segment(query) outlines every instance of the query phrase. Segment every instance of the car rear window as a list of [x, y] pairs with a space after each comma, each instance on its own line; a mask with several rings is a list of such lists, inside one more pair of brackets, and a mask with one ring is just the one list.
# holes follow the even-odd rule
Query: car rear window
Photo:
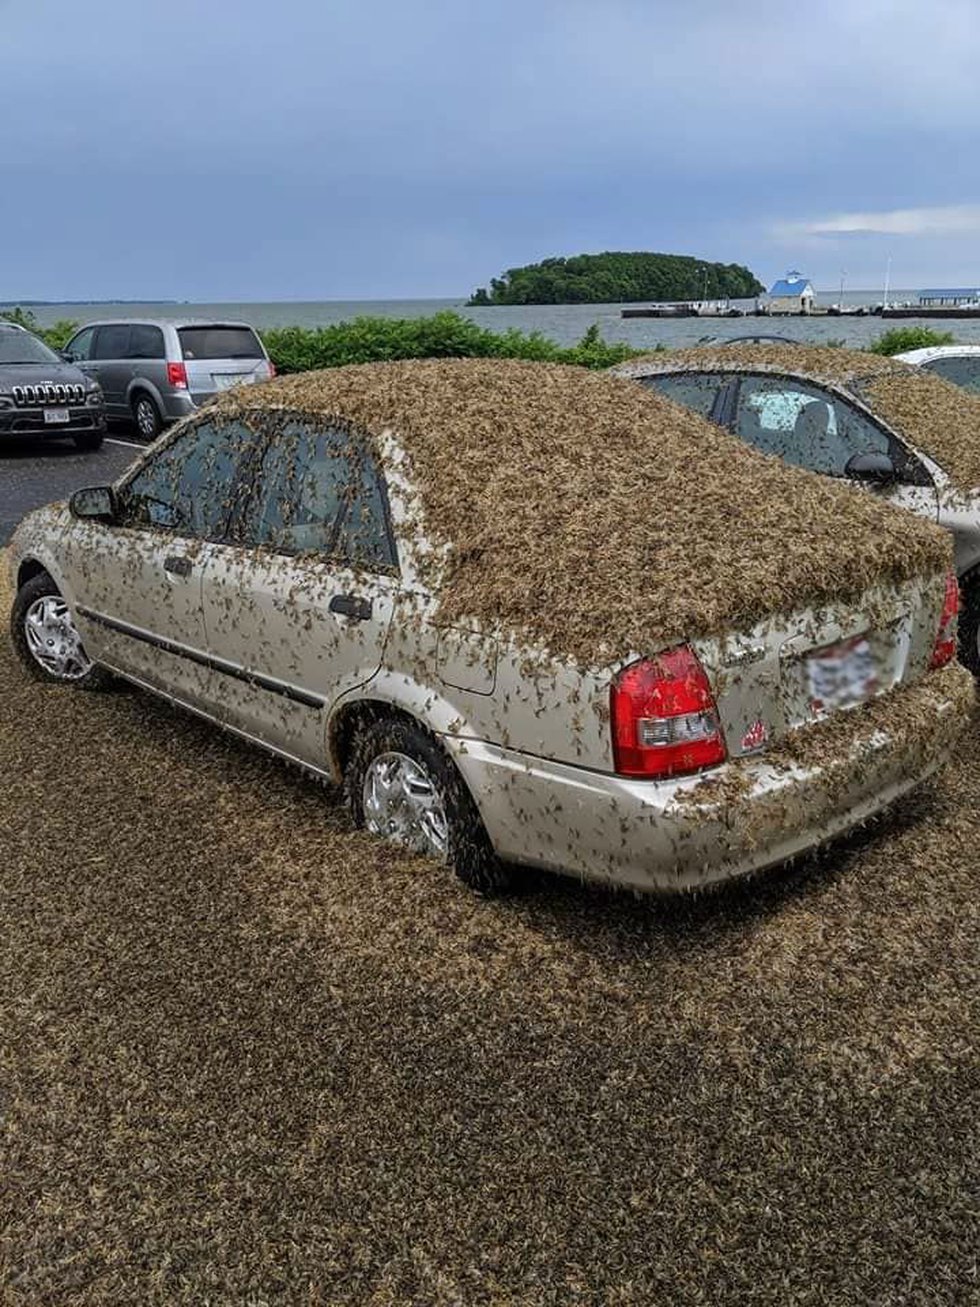
[[248, 327], [215, 326], [178, 328], [178, 333], [184, 360], [205, 360], [239, 358], [249, 358], [260, 359], [264, 357], [262, 348], [254, 332]]

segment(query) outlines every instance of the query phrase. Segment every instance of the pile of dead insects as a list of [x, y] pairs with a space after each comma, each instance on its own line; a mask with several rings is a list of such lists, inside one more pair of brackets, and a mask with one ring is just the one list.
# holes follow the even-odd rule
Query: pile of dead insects
[[976, 1302], [980, 1120], [978, 937], [980, 933], [980, 737], [973, 728], [953, 765], [891, 817], [813, 860], [698, 900], [640, 901], [542, 877], [514, 900], [479, 901], [443, 870], [354, 833], [333, 793], [141, 692], [91, 695], [30, 682], [3, 639], [0, 657], [0, 1294], [4, 1307], [293, 1307], [648, 1307], [652, 1305], [943, 1307]]
[[391, 430], [408, 456], [426, 537], [443, 550], [426, 579], [436, 588], [446, 621], [472, 621], [520, 635], [585, 665], [734, 627], [745, 628], [768, 615], [858, 596], [875, 582], [894, 582], [948, 568], [951, 548], [943, 533], [887, 506], [755, 452], [695, 415], [622, 379], [569, 367], [500, 360], [427, 360], [353, 366], [287, 377], [221, 398], [219, 410], [237, 416], [256, 406], [327, 416], [375, 437]]
[[658, 369], [738, 371], [754, 370], [797, 374], [817, 382], [838, 386], [850, 392], [915, 447], [930, 456], [950, 478], [954, 486], [965, 493], [980, 489], [980, 396], [925, 370], [893, 359], [858, 351], [805, 345], [749, 344], [726, 347], [706, 347], [652, 355], [617, 366], [616, 373], [621, 376], [642, 376], [652, 363]]

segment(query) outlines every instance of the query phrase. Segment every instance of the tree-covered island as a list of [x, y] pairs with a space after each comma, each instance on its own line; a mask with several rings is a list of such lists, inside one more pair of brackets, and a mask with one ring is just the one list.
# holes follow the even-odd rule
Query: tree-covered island
[[489, 291], [480, 286], [469, 299], [468, 305], [558, 304], [742, 298], [755, 296], [765, 289], [752, 272], [742, 265], [711, 262], [689, 256], [644, 252], [609, 252], [546, 259], [534, 264], [507, 270], [500, 278], [492, 278]]

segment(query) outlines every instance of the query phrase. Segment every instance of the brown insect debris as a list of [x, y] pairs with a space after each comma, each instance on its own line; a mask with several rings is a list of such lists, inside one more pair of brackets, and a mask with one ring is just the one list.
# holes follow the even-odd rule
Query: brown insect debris
[[470, 620], [544, 645], [552, 652], [586, 665], [737, 626], [825, 601], [857, 597], [871, 582], [900, 581], [950, 566], [948, 537], [926, 523], [752, 450], [698, 417], [626, 380], [571, 367], [499, 360], [420, 360], [353, 366], [291, 376], [220, 399], [217, 410], [232, 418], [256, 409], [317, 415], [377, 437], [390, 429], [404, 448], [417, 487], [425, 534], [438, 550], [425, 579], [437, 590], [446, 621]]

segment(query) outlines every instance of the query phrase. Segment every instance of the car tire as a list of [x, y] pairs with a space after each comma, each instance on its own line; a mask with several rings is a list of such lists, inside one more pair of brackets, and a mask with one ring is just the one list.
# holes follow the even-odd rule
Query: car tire
[[[346, 794], [355, 825], [419, 853], [445, 861], [468, 887], [489, 898], [514, 888], [515, 870], [497, 859], [474, 801], [453, 762], [429, 734], [408, 719], [394, 716], [375, 721], [355, 735], [345, 776]], [[386, 792], [383, 783], [386, 775], [391, 783]], [[442, 827], [442, 848], [436, 837]], [[386, 795], [379, 805], [378, 793]]]
[[97, 450], [102, 446], [105, 434], [101, 431], [94, 432], [85, 432], [74, 435], [73, 440], [76, 447], [79, 451], [86, 452], [93, 452]]
[[972, 672], [974, 676], [980, 677], [980, 568], [975, 568], [960, 580], [960, 607], [958, 629], [958, 653], [959, 661]]
[[12, 605], [10, 625], [12, 644], [29, 674], [39, 681], [93, 691], [109, 688], [112, 679], [108, 672], [93, 663], [85, 652], [68, 607], [51, 577], [46, 573], [40, 573], [21, 586]]
[[133, 420], [141, 437], [149, 442], [155, 440], [163, 428], [163, 421], [156, 403], [150, 395], [145, 392], [137, 392], [132, 399]]

